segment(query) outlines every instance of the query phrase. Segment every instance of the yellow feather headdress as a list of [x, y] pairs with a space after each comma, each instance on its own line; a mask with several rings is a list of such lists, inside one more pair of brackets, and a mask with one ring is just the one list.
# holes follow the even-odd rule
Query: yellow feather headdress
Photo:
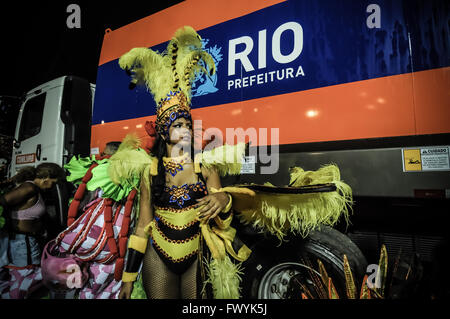
[[[203, 72], [209, 75], [213, 75], [216, 69], [214, 61], [210, 54], [202, 49], [202, 45], [201, 38], [193, 28], [189, 26], [184, 26], [176, 31], [169, 43], [166, 50], [161, 54], [150, 49], [146, 48], [134, 48], [119, 58], [119, 64], [121, 68], [125, 70], [132, 76], [131, 87], [138, 85], [145, 85], [150, 91], [156, 103], [156, 112], [157, 116], [156, 127], [159, 134], [167, 136], [169, 127], [177, 118], [184, 117], [190, 119], [191, 89], [192, 81], [194, 80], [196, 73]], [[204, 67], [200, 61], [203, 61]]]

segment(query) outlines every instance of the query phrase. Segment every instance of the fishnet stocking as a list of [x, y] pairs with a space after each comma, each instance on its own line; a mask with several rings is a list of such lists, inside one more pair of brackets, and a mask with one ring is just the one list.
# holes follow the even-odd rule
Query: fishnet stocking
[[197, 260], [195, 260], [191, 266], [186, 270], [186, 272], [181, 275], [181, 293], [182, 299], [196, 299], [197, 297]]
[[197, 260], [180, 276], [171, 272], [160, 258], [153, 246], [149, 244], [146, 251], [143, 262], [142, 276], [144, 288], [149, 299], [197, 299]]
[[176, 299], [180, 298], [179, 292], [180, 281], [179, 276], [171, 272], [160, 258], [151, 244], [149, 243], [144, 257], [142, 273], [143, 285], [148, 299]]

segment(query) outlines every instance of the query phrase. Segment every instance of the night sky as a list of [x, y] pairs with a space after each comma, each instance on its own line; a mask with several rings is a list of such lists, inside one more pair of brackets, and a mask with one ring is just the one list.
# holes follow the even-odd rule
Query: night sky
[[[115, 1], [34, 1], [12, 1], [0, 3], [1, 59], [2, 57], [1, 70], [0, 95], [6, 95], [19, 96], [38, 85], [63, 75], [75, 75], [88, 79], [91, 83], [95, 83], [98, 63], [105, 28], [109, 28], [113, 30], [181, 2], [180, 0], [136, 1], [122, 1], [119, 9]], [[68, 4], [78, 4], [81, 10], [81, 28], [68, 29], [66, 22], [71, 13], [67, 13]], [[124, 7], [124, 3], [128, 3], [129, 7]]]

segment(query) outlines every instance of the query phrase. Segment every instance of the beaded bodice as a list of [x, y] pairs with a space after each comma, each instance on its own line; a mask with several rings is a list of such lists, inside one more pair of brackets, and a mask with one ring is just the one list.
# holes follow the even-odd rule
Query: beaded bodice
[[197, 203], [196, 199], [202, 198], [208, 194], [206, 186], [202, 180], [194, 184], [186, 184], [179, 186], [171, 185], [173, 186], [165, 186], [162, 193], [160, 197], [155, 199], [155, 205], [161, 207], [171, 208], [176, 209], [180, 209], [188, 207], [196, 204]]

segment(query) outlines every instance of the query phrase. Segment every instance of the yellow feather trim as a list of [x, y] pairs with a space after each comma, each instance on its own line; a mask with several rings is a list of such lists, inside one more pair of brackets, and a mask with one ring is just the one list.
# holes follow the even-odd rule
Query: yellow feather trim
[[139, 148], [141, 141], [135, 134], [128, 134], [124, 139], [119, 147], [118, 151], [110, 158], [110, 164], [108, 168], [108, 174], [113, 182], [116, 184], [127, 184], [138, 189], [141, 177], [142, 177], [149, 190], [151, 182], [149, 173], [152, 162], [154, 158], [147, 154], [145, 150]]
[[336, 185], [337, 191], [302, 194], [288, 194], [257, 191], [246, 189], [244, 185], [240, 187], [227, 187], [222, 189], [233, 196], [233, 208], [242, 223], [251, 224], [256, 228], [271, 233], [281, 239], [289, 232], [298, 233], [305, 238], [313, 230], [323, 225], [333, 226], [342, 215], [348, 221], [352, 203], [352, 191], [349, 185], [341, 181], [338, 167], [334, 165], [329, 165], [315, 172], [305, 172], [300, 168], [293, 168], [291, 176], [292, 186], [301, 186], [328, 183]]
[[315, 171], [305, 171], [300, 167], [294, 167], [290, 168], [290, 186], [298, 187], [310, 185], [321, 184], [333, 183], [341, 180], [340, 171], [337, 165], [333, 164], [327, 164]]
[[208, 261], [205, 260], [207, 272], [207, 279], [204, 284], [205, 285], [209, 283], [212, 285], [214, 299], [240, 299], [240, 288], [242, 269], [242, 263], [234, 264], [228, 256], [224, 256], [226, 257], [220, 260], [212, 258]]
[[242, 161], [245, 154], [246, 148], [246, 143], [239, 143], [235, 145], [226, 144], [209, 150], [209, 148], [201, 153], [196, 154], [195, 163], [201, 163], [204, 167], [208, 169], [213, 168], [217, 171], [220, 176], [232, 175], [236, 175], [240, 174], [242, 165]]
[[[326, 193], [304, 194], [276, 194], [258, 193], [253, 200], [253, 206], [248, 209], [243, 210], [235, 209], [241, 213], [237, 215], [244, 223], [251, 223], [255, 227], [269, 232], [281, 239], [289, 232], [298, 233], [306, 238], [309, 232], [317, 228], [322, 224], [332, 226], [337, 222], [342, 214], [348, 220], [348, 208], [345, 200], [336, 192], [328, 192]], [[233, 196], [236, 207], [243, 202], [235, 199], [239, 196]]]

